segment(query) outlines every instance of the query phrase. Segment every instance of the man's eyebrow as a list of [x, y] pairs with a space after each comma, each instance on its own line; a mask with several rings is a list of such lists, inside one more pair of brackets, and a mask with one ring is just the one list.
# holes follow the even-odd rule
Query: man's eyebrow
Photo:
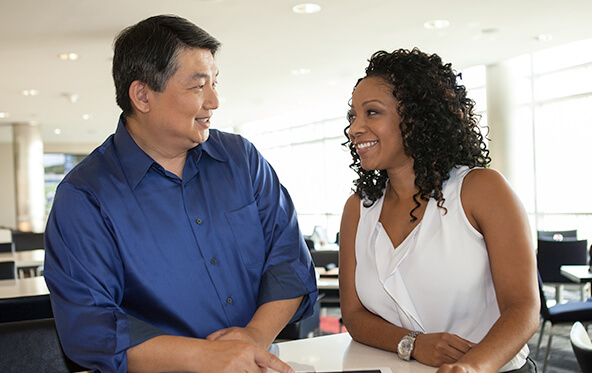
[[[192, 80], [196, 80], [201, 78], [206, 79], [207, 79], [211, 76], [209, 73], [201, 72], [195, 72], [191, 77]], [[219, 74], [219, 70], [217, 70], [214, 76], [215, 79]]]

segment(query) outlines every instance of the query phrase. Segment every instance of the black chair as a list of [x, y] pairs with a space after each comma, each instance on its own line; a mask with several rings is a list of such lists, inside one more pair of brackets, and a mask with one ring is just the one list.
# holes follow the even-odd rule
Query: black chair
[[321, 306], [319, 301], [317, 301], [314, 307], [314, 311], [313, 315], [306, 319], [299, 321], [295, 323], [289, 324], [283, 329], [277, 337], [278, 340], [293, 340], [306, 338], [317, 335], [320, 330], [320, 310]]
[[16, 265], [14, 261], [6, 261], [4, 262], [0, 262], [0, 280], [15, 279], [16, 279]]
[[537, 236], [538, 240], [555, 241], [573, 241], [577, 240], [577, 230], [569, 230], [565, 231], [537, 231]]
[[309, 251], [315, 250], [314, 243], [314, 241], [309, 237], [304, 237], [305, 242]]
[[0, 346], [4, 346], [0, 350], [0, 370], [4, 373], [39, 372], [64, 373], [89, 371], [70, 360], [64, 353], [60, 344], [55, 324], [54, 319], [41, 319], [0, 324]]
[[544, 293], [542, 277], [540, 273], [538, 273], [539, 290], [540, 296], [541, 308], [540, 312], [542, 321], [536, 352], [535, 358], [538, 358], [541, 344], [543, 337], [546, 324], [551, 323], [546, 351], [542, 371], [544, 373], [546, 369], [548, 359], [551, 349], [553, 334], [553, 326], [560, 324], [571, 324], [577, 321], [584, 323], [588, 323], [592, 322], [592, 301], [577, 301], [569, 302], [548, 307], [546, 297]]
[[12, 243], [10, 242], [8, 243], [0, 243], [0, 253], [8, 253], [12, 252]]
[[572, 327], [570, 334], [570, 339], [571, 345], [577, 360], [580, 368], [582, 372], [592, 372], [592, 342], [588, 333], [585, 327], [579, 322], [575, 322]]
[[328, 270], [335, 268], [339, 266], [339, 250], [311, 250], [311, 256], [316, 268], [317, 267], [322, 267]]
[[537, 264], [543, 283], [555, 286], [557, 303], [562, 303], [562, 298], [563, 286], [566, 284], [579, 286], [582, 294], [582, 300], [587, 299], [587, 284], [577, 284], [560, 274], [560, 269], [561, 265], [588, 265], [587, 240], [571, 241], [554, 241], [538, 240], [537, 257]]
[[44, 249], [44, 233], [40, 233], [17, 231], [12, 231], [12, 239], [14, 246], [15, 251], [35, 250], [40, 249]]
[[[339, 266], [339, 250], [311, 250], [311, 256], [316, 267], [322, 267], [329, 271]], [[340, 307], [340, 297], [338, 289], [325, 289], [323, 290], [319, 289], [319, 297], [322, 308], [336, 308]]]
[[49, 318], [53, 318], [53, 314], [51, 306], [49, 293], [45, 295], [31, 296], [11, 298], [4, 298], [0, 299], [0, 323], [13, 322]]

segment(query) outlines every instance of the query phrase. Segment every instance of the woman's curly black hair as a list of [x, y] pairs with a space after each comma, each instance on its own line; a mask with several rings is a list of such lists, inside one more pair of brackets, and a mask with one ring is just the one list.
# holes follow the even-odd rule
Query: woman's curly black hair
[[[413, 197], [416, 205], [410, 213], [412, 223], [418, 218], [412, 214], [420, 206], [419, 199], [427, 201], [431, 198], [435, 199], [439, 207], [443, 208], [444, 200], [442, 192], [443, 182], [449, 178], [450, 172], [455, 166], [486, 167], [491, 161], [483, 136], [478, 125], [479, 117], [474, 112], [474, 101], [466, 97], [466, 88], [462, 85], [457, 84], [457, 75], [449, 63], [445, 65], [437, 54], [428, 55], [415, 48], [412, 50], [400, 49], [393, 52], [378, 51], [371, 56], [366, 72], [366, 77], [382, 77], [392, 88], [392, 93], [398, 101], [398, 109], [401, 120], [400, 125], [405, 153], [414, 159], [415, 184], [419, 190]], [[356, 194], [365, 201], [364, 206], [369, 207], [383, 195], [388, 177], [386, 170], [363, 170], [354, 145], [348, 136], [349, 124], [344, 131], [348, 141], [344, 143], [350, 150], [353, 160], [350, 167], [360, 176], [354, 183]], [[356, 84], [357, 85], [365, 78], [361, 78]]]

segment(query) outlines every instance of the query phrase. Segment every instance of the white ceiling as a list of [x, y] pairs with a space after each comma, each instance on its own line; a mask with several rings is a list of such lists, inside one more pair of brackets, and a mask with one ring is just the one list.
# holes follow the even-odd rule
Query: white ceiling
[[[224, 44], [216, 59], [221, 72], [219, 82], [221, 106], [213, 117], [213, 127], [228, 128], [286, 113], [296, 116], [309, 115], [312, 122], [320, 115], [334, 116], [345, 106], [355, 80], [362, 75], [368, 57], [376, 50], [419, 47], [426, 52], [437, 53], [458, 70], [478, 64], [491, 64], [513, 56], [592, 37], [592, 0], [419, 0], [409, 1], [381, 0], [317, 0], [323, 11], [310, 15], [294, 14], [291, 9], [299, 0], [0, 0], [0, 112], [10, 112], [10, 118], [0, 119], [0, 142], [10, 142], [12, 134], [9, 124], [16, 122], [34, 122], [40, 124], [44, 142], [100, 142], [115, 129], [119, 111], [115, 103], [110, 68], [113, 38], [123, 28], [155, 14], [176, 14], [189, 19], [219, 39]], [[451, 27], [438, 31], [423, 28], [424, 22], [436, 19], [448, 19]], [[63, 52], [77, 52], [81, 58], [76, 61], [61, 61], [56, 56]], [[543, 43], [534, 39], [538, 34], [552, 34], [552, 41]], [[40, 95], [26, 98], [20, 93], [26, 89], [37, 89]], [[75, 104], [69, 102], [67, 94], [76, 94], [79, 98]], [[309, 74], [293, 75], [292, 70], [307, 69]], [[92, 120], [82, 120], [83, 114], [92, 114]], [[62, 129], [60, 136], [53, 133], [56, 128]]]

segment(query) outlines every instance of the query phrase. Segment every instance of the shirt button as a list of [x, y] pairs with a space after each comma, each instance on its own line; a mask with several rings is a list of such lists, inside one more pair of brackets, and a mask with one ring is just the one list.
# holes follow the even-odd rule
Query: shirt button
[[232, 298], [228, 297], [226, 301], [229, 305], [230, 304], [232, 303]]
[[200, 218], [196, 219], [196, 223], [199, 224], [203, 223], [202, 222], [202, 219], [198, 219]]
[[217, 260], [215, 259], [211, 259], [210, 263], [211, 261], [211, 264], [216, 264], [217, 262]]

